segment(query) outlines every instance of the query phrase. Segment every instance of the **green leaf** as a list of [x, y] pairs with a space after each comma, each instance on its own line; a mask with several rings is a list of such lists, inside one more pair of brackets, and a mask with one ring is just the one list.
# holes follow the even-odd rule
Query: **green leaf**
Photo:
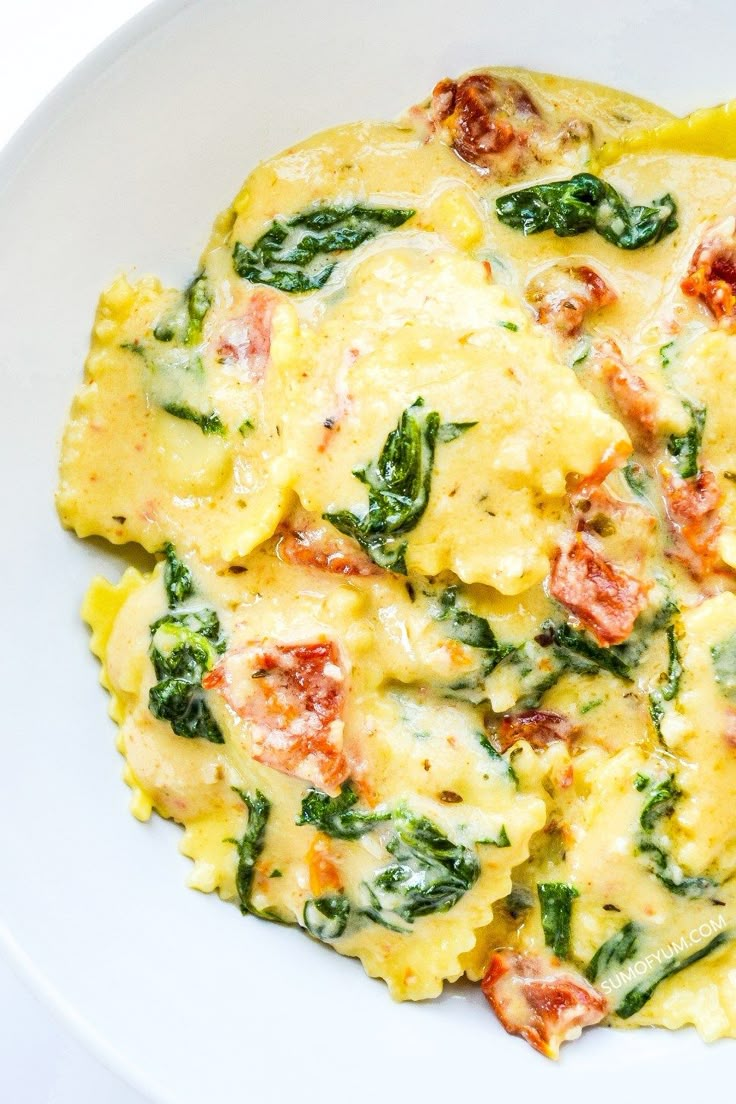
[[622, 249], [631, 250], [656, 243], [677, 229], [676, 204], [669, 194], [653, 202], [651, 206], [633, 206], [608, 183], [590, 173], [580, 173], [567, 180], [535, 185], [500, 196], [496, 201], [496, 213], [501, 222], [528, 235], [551, 229], [559, 237], [574, 236], [593, 229], [608, 242]]
[[593, 956], [585, 971], [586, 978], [592, 983], [609, 973], [614, 965], [620, 965], [634, 955], [637, 949], [639, 933], [639, 928], [633, 921], [629, 921], [616, 933], [600, 946]]
[[572, 908], [573, 900], [579, 896], [579, 891], [573, 886], [559, 882], [538, 883], [537, 890], [541, 912], [541, 919], [546, 945], [560, 958], [565, 958], [569, 955]]
[[656, 733], [659, 741], [663, 742], [661, 723], [665, 714], [664, 704], [661, 693], [656, 690], [649, 692], [648, 701], [648, 707], [649, 715]]
[[649, 858], [651, 871], [664, 886], [675, 895], [690, 898], [698, 898], [713, 890], [717, 884], [712, 878], [702, 875], [697, 876], [685, 875], [678, 865], [661, 844], [655, 842], [647, 837], [642, 837], [639, 841], [639, 851]]
[[284, 221], [276, 220], [250, 248], [237, 241], [233, 250], [233, 266], [239, 276], [252, 282], [269, 285], [287, 293], [303, 293], [316, 290], [324, 285], [334, 269], [336, 255], [352, 250], [381, 233], [402, 225], [416, 213], [413, 209], [374, 207], [355, 204], [346, 206], [322, 205]]
[[256, 863], [264, 850], [266, 830], [271, 810], [271, 802], [257, 789], [254, 795], [246, 791], [236, 790], [248, 809], [248, 821], [243, 835], [239, 841], [232, 841], [237, 845], [238, 861], [236, 877], [236, 885], [242, 914], [263, 915], [251, 905], [252, 887]]
[[204, 637], [215, 645], [218, 652], [224, 651], [225, 645], [220, 634], [220, 624], [218, 616], [214, 610], [207, 608], [166, 614], [151, 624], [150, 629], [152, 638], [160, 626], [180, 626]]
[[381, 902], [382, 913], [389, 910], [411, 925], [418, 918], [451, 909], [476, 882], [480, 874], [480, 865], [476, 852], [462, 845], [454, 843], [446, 836], [427, 817], [415, 815], [404, 807], [399, 807], [392, 817], [393, 834], [385, 846], [396, 861], [377, 873], [372, 886], [372, 892]]
[[710, 647], [715, 679], [725, 697], [736, 700], [736, 632], [717, 645]]
[[323, 942], [331, 942], [341, 937], [345, 931], [351, 910], [349, 901], [344, 894], [336, 894], [322, 896], [308, 900], [305, 904], [303, 912], [303, 918], [305, 926], [311, 935]]
[[456, 439], [469, 430], [477, 425], [477, 421], [469, 422], [450, 422], [441, 424], [437, 432], [437, 441], [441, 443], [448, 443]]
[[426, 510], [430, 491], [436, 441], [440, 423], [438, 413], [424, 411], [423, 399], [419, 398], [403, 412], [395, 429], [389, 432], [378, 459], [353, 471], [354, 476], [368, 487], [368, 506], [364, 514], [355, 514], [346, 510], [323, 514], [325, 518], [341, 532], [356, 540], [380, 567], [406, 575], [405, 552], [407, 543], [401, 538], [416, 526]]
[[203, 321], [212, 303], [212, 296], [209, 290], [207, 279], [203, 273], [199, 273], [186, 288], [178, 303], [160, 319], [153, 330], [154, 336], [160, 342], [176, 342], [186, 345], [192, 345], [201, 341]]
[[172, 543], [167, 542], [162, 549], [166, 561], [164, 571], [164, 584], [168, 599], [169, 608], [173, 609], [191, 597], [195, 590], [193, 579], [190, 570], [178, 557]]
[[185, 403], [172, 402], [163, 404], [162, 409], [167, 413], [177, 418], [191, 422], [198, 426], [204, 435], [211, 435], [226, 436], [226, 430], [218, 414], [213, 411], [206, 413], [197, 410]]
[[355, 840], [371, 830], [377, 825], [389, 819], [389, 814], [371, 812], [354, 808], [360, 800], [350, 780], [342, 784], [340, 795], [334, 797], [315, 789], [310, 790], [302, 799], [301, 813], [296, 822], [299, 825], [310, 825], [329, 836], [340, 839]]
[[668, 655], [668, 665], [666, 674], [661, 681], [660, 692], [664, 701], [670, 701], [675, 698], [679, 690], [683, 669], [680, 657], [675, 627], [671, 624], [667, 627]]
[[701, 960], [716, 951], [732, 938], [731, 932], [720, 932], [704, 946], [684, 958], [674, 958], [662, 966], [652, 978], [635, 986], [629, 991], [615, 1010], [615, 1014], [623, 1019], [629, 1018], [640, 1010], [649, 1000], [658, 986], [667, 978], [678, 973]]
[[476, 843], [485, 845], [494, 846], [500, 848], [505, 848], [511, 846], [511, 843], [506, 830], [505, 825], [502, 825], [497, 838], [495, 840], [491, 838], [485, 838], [477, 840]]
[[600, 670], [605, 670], [625, 681], [632, 681], [630, 655], [630, 651], [623, 646], [601, 647], [588, 635], [574, 629], [566, 623], [558, 623], [548, 620], [542, 624], [540, 635], [544, 638], [549, 638], [560, 658], [573, 670], [579, 673], [595, 673]]
[[439, 599], [439, 613], [435, 614], [436, 621], [447, 623], [449, 635], [466, 646], [481, 650], [485, 653], [483, 659], [484, 675], [489, 674], [503, 658], [515, 650], [513, 645], [499, 643], [489, 623], [486, 619], [467, 610], [458, 607], [458, 588], [454, 586], [444, 590]]
[[194, 691], [190, 680], [177, 678], [168, 678], [159, 682], [149, 690], [149, 709], [155, 717], [169, 722], [175, 734], [185, 738], [200, 738], [215, 744], [224, 744], [224, 738], [220, 729], [203, 698]]
[[646, 831], [652, 831], [659, 820], [673, 815], [675, 804], [682, 794], [676, 784], [674, 774], [670, 774], [667, 778], [660, 782], [652, 789], [642, 810], [640, 817], [640, 825]]
[[683, 405], [689, 412], [691, 416], [691, 426], [685, 434], [670, 436], [667, 447], [670, 454], [675, 460], [678, 471], [682, 478], [691, 478], [697, 476], [699, 469], [699, 455], [706, 419], [706, 408], [683, 400]]
[[210, 670], [225, 647], [225, 642], [220, 637], [219, 620], [213, 610], [203, 610], [167, 615], [154, 622], [151, 627], [152, 638], [149, 653], [158, 682], [149, 691], [149, 710], [156, 718], [167, 721], [176, 735], [186, 738], [201, 738], [216, 744], [224, 744], [224, 737], [205, 700], [201, 685], [205, 672]]
[[659, 350], [659, 354], [662, 366], [665, 369], [671, 365], [672, 361], [672, 350], [675, 345], [675, 341], [673, 340], [662, 345]]
[[477, 734], [481, 746], [507, 778], [511, 782], [518, 787], [519, 783], [518, 777], [511, 763], [504, 758], [494, 747], [486, 735], [479, 731]]

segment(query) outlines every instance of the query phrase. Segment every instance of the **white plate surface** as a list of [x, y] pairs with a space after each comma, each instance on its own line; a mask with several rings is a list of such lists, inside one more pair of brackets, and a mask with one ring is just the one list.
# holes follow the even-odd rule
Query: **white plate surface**
[[410, 1100], [431, 1104], [520, 1094], [554, 1104], [592, 1096], [601, 1104], [665, 1095], [675, 1104], [730, 1076], [731, 1043], [706, 1048], [692, 1033], [591, 1031], [554, 1066], [502, 1032], [476, 992], [456, 987], [430, 1005], [398, 1005], [358, 967], [288, 930], [242, 918], [236, 909], [184, 889], [188, 862], [176, 853], [178, 830], [157, 820], [144, 827], [130, 819], [105, 701], [77, 609], [92, 573], [119, 574], [122, 557], [60, 531], [52, 503], [59, 434], [81, 367], [97, 294], [118, 271], [153, 272], [181, 284], [193, 270], [211, 221], [258, 159], [322, 127], [355, 118], [389, 118], [428, 91], [439, 77], [485, 63], [520, 64], [619, 85], [681, 111], [735, 95], [736, 20], [729, 0], [553, 0], [393, 0], [389, 6], [339, 0], [162, 0], [102, 47], [43, 106], [0, 158], [0, 315], [2, 539], [2, 769], [0, 773], [0, 929], [22, 967], [105, 1060], [154, 1099], [174, 1104], [254, 1100], [267, 1104], [346, 1097], [354, 1104]]

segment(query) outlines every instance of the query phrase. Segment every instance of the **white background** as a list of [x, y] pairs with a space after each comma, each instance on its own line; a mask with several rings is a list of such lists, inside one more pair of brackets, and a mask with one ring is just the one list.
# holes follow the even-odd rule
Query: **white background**
[[[55, 86], [96, 45], [146, 5], [146, 0], [23, 0], [8, 0], [0, 6], [3, 27], [0, 37], [0, 148], [4, 145], [29, 114]], [[14, 974], [0, 948], [0, 1101], [4, 1104], [144, 1104], [143, 1098], [118, 1080], [83, 1049]]]

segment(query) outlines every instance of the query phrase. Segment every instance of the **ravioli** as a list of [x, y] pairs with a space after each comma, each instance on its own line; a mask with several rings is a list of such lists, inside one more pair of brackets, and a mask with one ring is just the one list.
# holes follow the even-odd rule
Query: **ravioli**
[[437, 445], [433, 471], [432, 494], [424, 515], [407, 539], [406, 561], [409, 571], [433, 577], [449, 569], [465, 583], [484, 583], [506, 594], [518, 594], [547, 575], [550, 555], [568, 519], [565, 502], [568, 479], [589, 477], [608, 457], [629, 451], [628, 437], [620, 424], [602, 412], [567, 367], [555, 359], [544, 337], [534, 334], [524, 312], [506, 289], [492, 283], [484, 264], [439, 250], [429, 254], [406, 250], [382, 253], [355, 270], [339, 303], [327, 310], [314, 339], [313, 361], [307, 373], [308, 393], [297, 403], [296, 416], [309, 439], [299, 446], [309, 458], [295, 484], [304, 507], [319, 515], [346, 508], [364, 514], [364, 493], [352, 472], [375, 456], [402, 413], [419, 399], [444, 422], [468, 426], [458, 439]]
[[92, 582], [83, 609], [110, 702], [135, 817], [157, 814], [180, 823], [192, 887], [240, 906], [248, 939], [257, 921], [287, 924], [362, 964], [397, 1000], [434, 998], [464, 975], [477, 983], [504, 1028], [552, 1059], [588, 1026], [695, 1026], [705, 1039], [736, 1035], [734, 870], [736, 861], [736, 463], [730, 382], [736, 349], [736, 166], [725, 126], [730, 105], [680, 120], [621, 91], [519, 70], [493, 69], [443, 79], [396, 123], [356, 122], [320, 133], [257, 166], [215, 225], [195, 273], [182, 291], [120, 275], [100, 297], [86, 369], [63, 436], [57, 505], [62, 522], [81, 536], [136, 543], [152, 555], [150, 570]]
[[[189, 605], [216, 610], [228, 642], [207, 695], [225, 742], [181, 738], [149, 710], [150, 696], [156, 677], [149, 653], [157, 638], [149, 627], [168, 614], [161, 569], [148, 580], [129, 576], [120, 583], [121, 608], [107, 637], [107, 612], [117, 597], [107, 584], [98, 582], [87, 608], [97, 650], [105, 656], [105, 681], [115, 698], [130, 781], [140, 795], [147, 795], [158, 812], [185, 825], [184, 849], [195, 861], [193, 884], [235, 899], [243, 886], [235, 841], [249, 821], [241, 793], [264, 795], [271, 808], [250, 895], [241, 906], [301, 926], [330, 926], [313, 901], [340, 900], [348, 915], [345, 931], [328, 939], [339, 952], [360, 957], [370, 974], [386, 979], [395, 997], [417, 999], [438, 995], [444, 980], [460, 976], [459, 956], [475, 944], [476, 931], [491, 920], [493, 903], [510, 891], [510, 869], [527, 857], [529, 838], [544, 822], [544, 804], [536, 797], [519, 793], [507, 767], [484, 749], [477, 708], [399, 680], [419, 674], [409, 637], [419, 629], [402, 585], [385, 578], [348, 584], [328, 577], [315, 580], [309, 569], [287, 568], [271, 556], [256, 554], [243, 577], [206, 576]], [[325, 782], [317, 752], [296, 762], [282, 756], [286, 728], [273, 732], [288, 712], [297, 684], [282, 686], [277, 712], [256, 718], [264, 687], [275, 675], [257, 667], [269, 651], [301, 648], [300, 669], [304, 673], [317, 649], [333, 641], [345, 695], [338, 738], [343, 770]], [[433, 833], [446, 849], [451, 841], [470, 869], [465, 881], [415, 850], [413, 877], [417, 884], [394, 890], [379, 883], [383, 870], [390, 869], [397, 824]], [[301, 822], [310, 799], [330, 802], [325, 783], [333, 801], [346, 793], [360, 794], [364, 825]], [[435, 628], [436, 678], [453, 667], [442, 654], [443, 635]], [[450, 914], [428, 906], [443, 895], [460, 898]], [[383, 624], [380, 613], [392, 602], [395, 619]], [[430, 638], [432, 626], [419, 628]], [[320, 668], [321, 684], [330, 681]]]
[[[288, 505], [290, 482], [279, 437], [279, 341], [294, 325], [291, 306], [259, 291], [220, 284], [194, 343], [174, 337], [159, 341], [154, 334], [179, 307], [179, 296], [146, 279], [133, 286], [120, 277], [101, 298], [86, 369], [87, 381], [75, 399], [63, 441], [58, 507], [62, 520], [80, 536], [99, 535], [115, 543], [136, 542], [152, 553], [168, 539], [198, 550], [203, 557], [232, 559], [249, 551], [271, 535]], [[118, 431], [121, 423], [127, 427], [123, 438]]]

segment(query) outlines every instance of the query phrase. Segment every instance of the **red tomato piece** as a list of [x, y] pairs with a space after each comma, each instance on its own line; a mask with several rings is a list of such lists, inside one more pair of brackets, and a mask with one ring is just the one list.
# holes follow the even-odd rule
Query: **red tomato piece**
[[681, 282], [681, 289], [685, 295], [697, 298], [704, 304], [716, 320], [722, 321], [730, 328], [736, 325], [736, 218], [732, 215], [707, 231], [692, 257], [688, 272]]
[[525, 292], [526, 299], [534, 309], [539, 323], [550, 328], [565, 337], [575, 336], [580, 331], [588, 316], [617, 301], [617, 295], [597, 272], [588, 266], [568, 266], [555, 264], [545, 269], [528, 282]]
[[551, 595], [569, 609], [596, 638], [601, 645], [620, 644], [630, 635], [637, 617], [646, 604], [647, 587], [640, 581], [605, 559], [591, 544], [586, 534], [578, 532], [567, 544], [558, 549], [552, 563], [549, 587]]
[[494, 952], [481, 984], [482, 991], [505, 1030], [511, 1034], [519, 1035], [545, 1056], [557, 1059], [561, 1043], [578, 1038], [584, 1027], [598, 1024], [608, 1012], [608, 1001], [577, 972], [561, 965], [557, 959], [538, 954], [520, 953], [505, 949]]
[[534, 749], [542, 749], [555, 741], [563, 741], [569, 745], [577, 730], [571, 721], [564, 715], [551, 711], [532, 709], [512, 714], [508, 714], [503, 717], [496, 737], [497, 746], [503, 753], [514, 744], [522, 740], [527, 741]]
[[254, 759], [284, 773], [306, 780], [323, 789], [334, 792], [348, 776], [348, 766], [343, 750], [343, 712], [345, 701], [345, 678], [338, 647], [334, 641], [321, 640], [307, 643], [286, 643], [263, 641], [229, 652], [203, 682], [205, 688], [218, 690], [237, 715], [249, 723], [250, 749]]

